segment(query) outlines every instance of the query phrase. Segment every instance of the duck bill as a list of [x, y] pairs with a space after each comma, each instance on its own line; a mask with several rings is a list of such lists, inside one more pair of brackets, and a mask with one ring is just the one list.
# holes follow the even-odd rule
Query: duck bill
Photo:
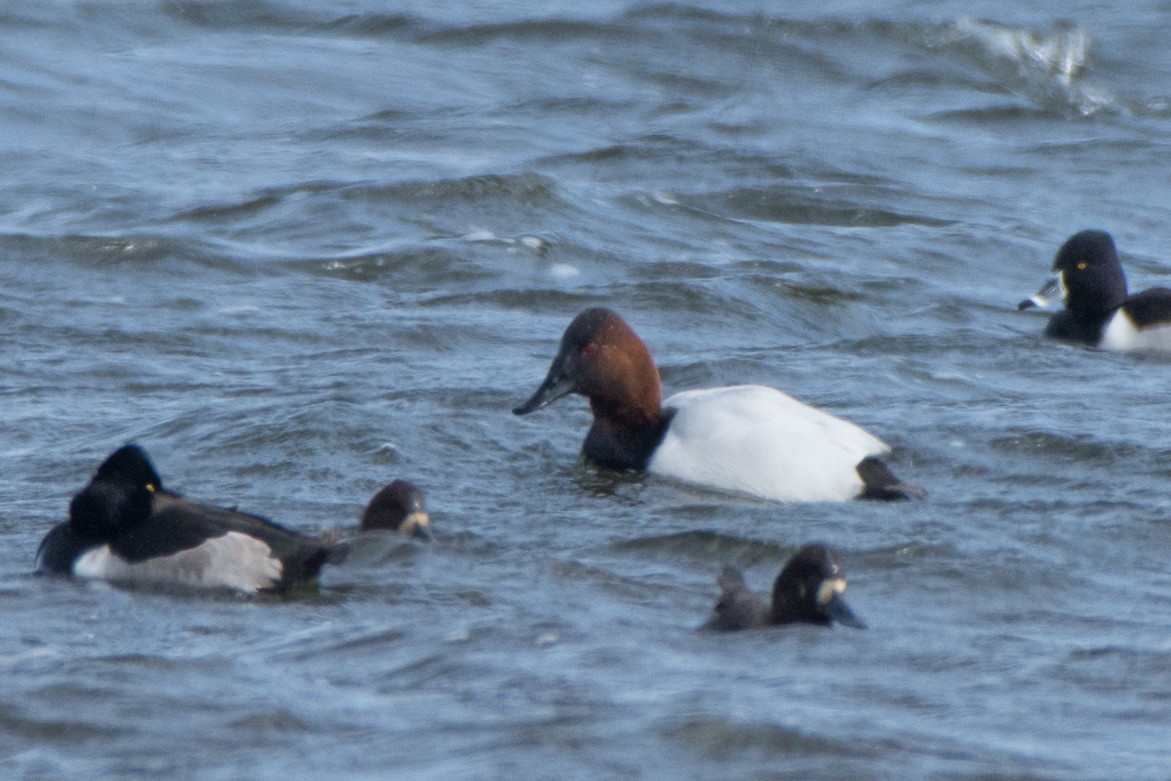
[[432, 541], [434, 538], [430, 527], [429, 516], [427, 512], [423, 511], [412, 511], [404, 520], [400, 527], [400, 531], [404, 536], [427, 541]]
[[1018, 310], [1033, 308], [1045, 309], [1061, 303], [1065, 297], [1065, 289], [1060, 273], [1044, 284], [1036, 293], [1022, 301], [1018, 305]]
[[560, 357], [554, 361], [545, 380], [528, 400], [513, 409], [513, 413], [517, 415], [524, 415], [538, 410], [567, 395], [574, 392], [576, 388], [574, 381], [563, 370], [564, 359]]
[[822, 608], [825, 614], [835, 622], [848, 626], [860, 629], [867, 629], [866, 623], [857, 617], [841, 596], [836, 592]]

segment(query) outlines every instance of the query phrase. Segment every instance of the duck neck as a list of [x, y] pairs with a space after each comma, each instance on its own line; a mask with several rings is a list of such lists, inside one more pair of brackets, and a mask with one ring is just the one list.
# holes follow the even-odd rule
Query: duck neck
[[637, 422], [616, 423], [610, 418], [598, 416], [595, 410], [595, 418], [583, 446], [583, 453], [588, 459], [605, 468], [620, 470], [644, 470], [665, 435], [671, 415], [657, 414], [653, 417]]
[[1125, 278], [1121, 270], [1099, 267], [1082, 272], [1076, 289], [1070, 291], [1067, 308], [1082, 318], [1089, 319], [1099, 317], [1104, 319], [1127, 300], [1127, 290]]
[[595, 423], [601, 422], [613, 428], [636, 427], [643, 426], [656, 422], [661, 416], [661, 389], [656, 376], [653, 386], [639, 391], [628, 391], [614, 396], [604, 395], [590, 396], [590, 404]]
[[774, 584], [770, 606], [770, 623], [776, 625], [801, 622], [826, 625], [831, 622], [816, 610], [808, 586], [799, 575], [791, 571], [794, 565], [791, 561], [778, 576]]

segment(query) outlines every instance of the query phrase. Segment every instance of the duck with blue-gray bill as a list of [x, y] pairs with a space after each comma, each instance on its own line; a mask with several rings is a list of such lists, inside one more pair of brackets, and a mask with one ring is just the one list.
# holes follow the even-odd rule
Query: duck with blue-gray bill
[[856, 628], [865, 628], [866, 624], [854, 614], [843, 598], [846, 587], [846, 579], [837, 557], [829, 547], [819, 542], [803, 546], [785, 565], [774, 582], [771, 601], [765, 601], [749, 589], [740, 570], [730, 565], [724, 567], [717, 579], [721, 594], [708, 621], [700, 628], [706, 630], [731, 631], [796, 623], [805, 623], [828, 626], [836, 622]]
[[1051, 316], [1045, 331], [1047, 337], [1113, 351], [1147, 350], [1171, 351], [1171, 290], [1163, 287], [1151, 288], [1132, 295], [1128, 293], [1126, 280], [1111, 234], [1100, 230], [1084, 230], [1070, 237], [1057, 252], [1053, 265], [1054, 277], [1035, 294], [1019, 303], [1018, 309], [1045, 308], [1064, 301], [1064, 308]]

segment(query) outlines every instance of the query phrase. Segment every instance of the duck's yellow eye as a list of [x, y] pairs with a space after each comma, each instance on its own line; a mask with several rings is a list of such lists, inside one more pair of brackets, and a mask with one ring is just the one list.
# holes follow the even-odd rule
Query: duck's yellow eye
[[153, 483], [148, 483], [146, 486], [146, 490], [153, 493], [158, 491], [158, 487]]
[[1085, 270], [1088, 266], [1088, 262], [1084, 261], [1079, 261], [1076, 265], [1077, 270]]

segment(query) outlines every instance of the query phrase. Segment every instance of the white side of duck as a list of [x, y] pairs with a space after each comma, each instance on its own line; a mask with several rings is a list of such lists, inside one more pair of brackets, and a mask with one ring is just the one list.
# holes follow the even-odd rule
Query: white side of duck
[[651, 472], [687, 482], [745, 493], [776, 501], [841, 501], [856, 498], [865, 487], [856, 467], [865, 457], [886, 454], [890, 449], [884, 442], [856, 425], [809, 406], [774, 388], [754, 384], [684, 391], [669, 397], [662, 406], [675, 411], [667, 432], [648, 465]]

